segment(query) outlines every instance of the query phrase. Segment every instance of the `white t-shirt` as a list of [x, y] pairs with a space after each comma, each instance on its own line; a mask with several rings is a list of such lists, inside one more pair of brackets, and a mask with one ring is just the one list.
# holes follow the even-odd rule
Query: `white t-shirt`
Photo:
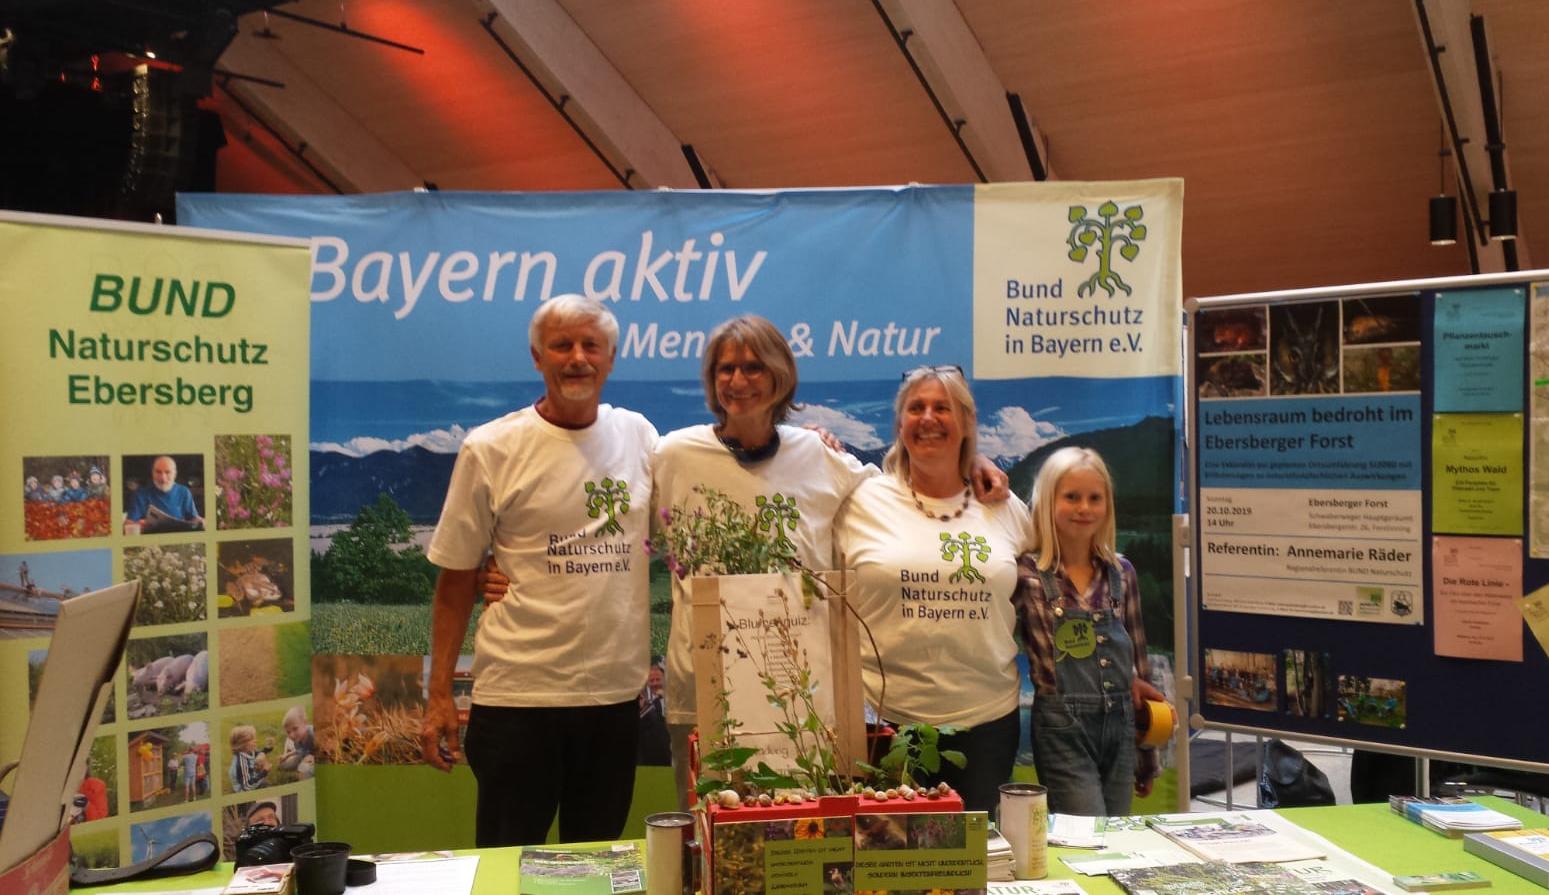
[[488, 548], [511, 583], [505, 599], [485, 608], [475, 637], [473, 701], [478, 704], [511, 707], [606, 705], [633, 699], [643, 686], [649, 666], [648, 571], [643, 546], [649, 527], [652, 486], [650, 463], [658, 433], [642, 415], [602, 404], [595, 423], [577, 431], [554, 426], [530, 406], [478, 427], [468, 434], [459, 452], [442, 514], [426, 555], [448, 570], [479, 567]]
[[[872, 478], [856, 490], [838, 521], [838, 543], [857, 578], [852, 602], [874, 636], [886, 675], [883, 715], [888, 721], [971, 727], [1003, 716], [1017, 707], [1019, 684], [1013, 595], [1017, 582], [1016, 556], [1024, 549], [1029, 528], [1027, 507], [1016, 496], [990, 507], [973, 498], [961, 517], [945, 521], [923, 515], [907, 488], [890, 473]], [[875, 704], [882, 684], [875, 652], [863, 633], [861, 641], [863, 679], [869, 701]], [[927, 510], [937, 515], [954, 513], [964, 504], [961, 494], [947, 499], [919, 498]]]
[[[783, 496], [785, 505], [794, 502], [799, 514], [795, 530], [785, 530], [801, 563], [816, 571], [833, 566], [833, 520], [841, 503], [860, 483], [877, 471], [848, 454], [829, 450], [815, 433], [798, 427], [779, 426], [780, 446], [772, 458], [743, 467], [717, 438], [710, 424], [676, 430], [662, 438], [654, 463], [658, 508], [682, 505], [690, 509], [705, 506], [702, 497], [691, 489], [697, 484], [720, 491], [752, 513], [756, 511], [755, 498]], [[667, 710], [669, 724], [690, 724], [695, 722], [695, 692], [691, 653], [691, 612], [683, 582], [674, 577], [672, 622], [667, 654]]]

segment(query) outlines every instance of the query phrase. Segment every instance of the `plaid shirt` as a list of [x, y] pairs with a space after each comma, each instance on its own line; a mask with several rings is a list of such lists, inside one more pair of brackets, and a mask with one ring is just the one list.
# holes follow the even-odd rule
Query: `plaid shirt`
[[[1042, 580], [1032, 553], [1024, 553], [1018, 560], [1018, 586], [1013, 596], [1029, 661], [1030, 675], [1037, 695], [1052, 694], [1056, 691], [1055, 652], [1053, 641], [1056, 620], [1050, 602], [1044, 597]], [[1123, 623], [1133, 643], [1136, 676], [1149, 680], [1149, 667], [1137, 576], [1131, 564], [1121, 555], [1119, 559], [1124, 592], [1120, 601]], [[1107, 570], [1094, 565], [1094, 574], [1085, 595], [1079, 594], [1071, 580], [1059, 569], [1054, 570], [1054, 577], [1061, 590], [1059, 605], [1094, 611], [1108, 611], [1109, 603]]]

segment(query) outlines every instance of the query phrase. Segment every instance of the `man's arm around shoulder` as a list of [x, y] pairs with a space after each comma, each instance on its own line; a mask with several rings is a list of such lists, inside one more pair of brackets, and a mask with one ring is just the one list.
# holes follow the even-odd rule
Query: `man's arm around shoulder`
[[443, 569], [438, 576], [433, 601], [431, 643], [431, 664], [427, 702], [421, 727], [420, 739], [424, 761], [437, 769], [449, 772], [461, 752], [457, 711], [452, 699], [452, 678], [477, 595], [476, 581], [479, 569]]

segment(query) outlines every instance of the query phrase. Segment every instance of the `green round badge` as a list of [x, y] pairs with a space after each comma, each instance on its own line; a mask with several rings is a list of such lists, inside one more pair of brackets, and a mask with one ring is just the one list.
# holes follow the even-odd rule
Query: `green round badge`
[[1055, 631], [1054, 644], [1057, 651], [1078, 659], [1089, 657], [1095, 650], [1095, 636], [1092, 622], [1085, 618], [1071, 618], [1061, 622]]

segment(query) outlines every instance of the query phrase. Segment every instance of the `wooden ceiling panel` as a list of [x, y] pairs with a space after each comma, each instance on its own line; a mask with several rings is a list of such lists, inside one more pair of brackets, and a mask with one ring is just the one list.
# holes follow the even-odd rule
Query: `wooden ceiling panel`
[[[1050, 166], [1061, 178], [1094, 180], [1176, 176], [1185, 178], [1184, 290], [1199, 295], [1467, 273], [1465, 247], [1433, 248], [1425, 242], [1427, 199], [1438, 190], [1438, 110], [1411, 0], [1304, 0], [1294, 3], [1230, 0], [1050, 4], [1019, 0], [954, 0], [1006, 89], [1019, 93], [1048, 144]], [[726, 186], [748, 188], [973, 182], [972, 171], [870, 0], [557, 0], [678, 141], [693, 145]], [[346, 0], [302, 0], [286, 9], [384, 36], [426, 48], [422, 57], [272, 17], [278, 40], [266, 42], [409, 171], [446, 189], [531, 190], [618, 189], [617, 180], [480, 26], [481, 0]], [[1549, 5], [1539, 0], [1472, 0], [1487, 22], [1504, 83], [1504, 116], [1512, 184], [1518, 191], [1524, 258], [1549, 258], [1549, 251], [1528, 252], [1531, 239], [1549, 234], [1549, 118], [1536, 98], [1549, 78]], [[243, 166], [284, 162], [267, 146], [244, 157]], [[263, 26], [257, 15], [243, 18], [244, 31]], [[272, 92], [283, 117], [284, 91]]]
[[727, 186], [749, 188], [891, 184], [910, 182], [967, 183], [974, 174], [871, 3], [794, 0], [761, 3], [714, 0], [561, 0], [563, 6], [680, 140], [692, 144]]
[[[617, 181], [480, 26], [477, 8], [466, 0], [372, 0], [343, 6], [330, 0], [304, 0], [283, 9], [332, 23], [346, 13], [348, 27], [425, 49], [422, 56], [272, 16], [267, 25], [279, 38], [270, 44], [305, 73], [380, 142], [428, 181], [444, 189], [580, 190], [618, 187]], [[262, 27], [261, 15], [242, 19], [244, 31]], [[283, 95], [272, 100], [283, 109]]]
[[1064, 179], [1100, 179], [1180, 175], [1186, 180], [1184, 274], [1186, 293], [1200, 295], [1467, 272], [1463, 251], [1432, 248], [1426, 241], [1426, 198], [1436, 190], [1439, 117], [1410, 7], [1402, 2], [1265, 4], [1248, 0], [1199, 0], [1185, 4], [1066, 4], [1057, 17], [1038, 7], [995, 0], [959, 0], [960, 7], [1008, 88], [1018, 92], [1049, 141], [1050, 164]]

